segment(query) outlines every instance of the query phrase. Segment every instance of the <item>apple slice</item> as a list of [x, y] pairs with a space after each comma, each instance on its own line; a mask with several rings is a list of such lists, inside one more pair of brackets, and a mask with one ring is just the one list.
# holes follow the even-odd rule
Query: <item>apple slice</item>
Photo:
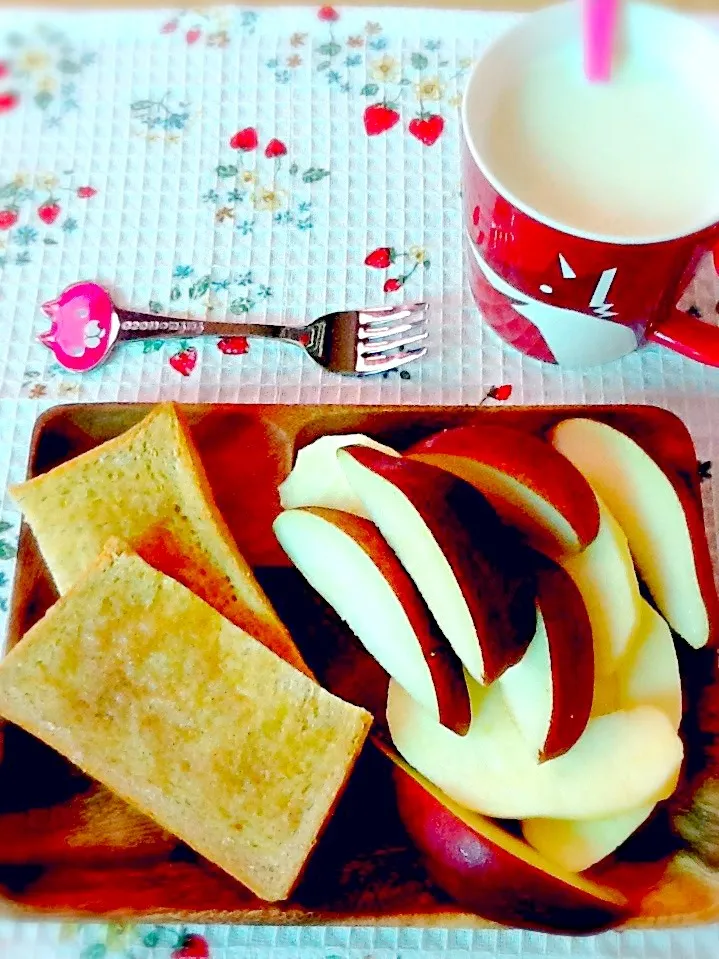
[[444, 430], [414, 445], [406, 454], [411, 458], [438, 466], [471, 483], [484, 495], [503, 520], [523, 533], [532, 547], [550, 557], [579, 552], [593, 541], [599, 530], [599, 511], [592, 491], [581, 473], [547, 443], [531, 434], [505, 427], [475, 425]]
[[660, 611], [673, 629], [695, 648], [706, 646], [719, 611], [719, 604], [701, 511], [687, 484], [674, 484], [654, 460], [632, 439], [625, 434], [601, 422], [582, 418], [563, 420], [550, 433], [551, 443], [582, 472], [603, 499], [625, 532], [638, 570]]
[[367, 650], [390, 676], [394, 678], [441, 723], [461, 735], [468, 730], [470, 718], [469, 696], [460, 661], [439, 631], [414, 584], [375, 526], [366, 520], [337, 510], [321, 508], [289, 510], [277, 516], [273, 528], [281, 546], [304, 577], [349, 626]]
[[676, 649], [670, 629], [666, 622], [648, 602], [641, 600], [641, 618], [638, 633], [618, 671], [618, 689], [619, 709], [630, 709], [640, 705], [651, 705], [664, 712], [674, 728], [679, 729], [683, 713], [681, 679]]
[[[624, 710], [642, 706], [653, 706], [665, 714], [674, 729], [678, 731], [682, 716], [682, 690], [677, 655], [670, 629], [664, 619], [642, 598], [640, 624], [636, 635], [613, 680], [617, 700], [616, 707]], [[523, 824], [523, 832], [528, 842], [549, 859], [570, 870], [581, 871], [602, 860], [624, 842], [647, 820], [654, 808], [654, 804], [645, 804], [635, 809], [612, 817], [588, 821], [549, 819], [526, 820]]]
[[611, 817], [593, 820], [529, 819], [522, 823], [523, 834], [528, 843], [548, 860], [571, 872], [582, 872], [607, 857], [632, 835], [650, 816], [654, 808], [653, 802]]
[[483, 496], [469, 484], [436, 467], [360, 446], [338, 450], [337, 456], [349, 482], [373, 520], [417, 586], [438, 625], [469, 673], [479, 682], [490, 683], [523, 655], [536, 629], [534, 573], [529, 569], [529, 554], [513, 531], [503, 526]]
[[410, 837], [421, 852], [433, 880], [460, 904], [487, 919], [507, 925], [552, 932], [577, 933], [597, 932], [629, 917], [631, 909], [625, 897], [617, 891], [565, 871], [545, 859], [519, 838], [510, 834], [495, 822], [461, 807], [395, 755], [390, 755], [396, 767], [394, 773], [399, 812]]
[[614, 672], [629, 646], [639, 624], [641, 610], [639, 586], [626, 538], [619, 525], [599, 496], [600, 526], [598, 537], [582, 553], [562, 558], [560, 563], [574, 581], [582, 596], [590, 620], [594, 643], [595, 668], [598, 674], [605, 676]]
[[560, 567], [548, 560], [540, 566], [537, 575], [538, 624], [536, 633], [523, 658], [503, 674], [499, 681], [507, 705], [525, 739], [542, 761], [555, 758], [567, 752], [581, 736], [589, 720], [594, 696], [594, 653], [591, 626], [582, 597], [570, 576]]
[[339, 509], [368, 519], [368, 515], [361, 500], [353, 491], [337, 461], [337, 450], [348, 445], [365, 446], [381, 451], [390, 456], [399, 456], [393, 449], [362, 434], [324, 435], [298, 451], [293, 469], [278, 489], [281, 504], [284, 509], [315, 506]]
[[649, 706], [593, 718], [574, 747], [561, 757], [542, 763], [523, 738], [505, 704], [499, 684], [486, 689], [468, 681], [472, 706], [472, 722], [468, 733], [461, 738], [441, 725], [394, 681], [389, 681], [387, 719], [392, 741], [403, 758], [458, 803], [482, 814], [508, 819], [547, 818], [594, 819], [621, 813], [668, 797], [675, 788], [683, 753], [681, 741], [664, 714]]

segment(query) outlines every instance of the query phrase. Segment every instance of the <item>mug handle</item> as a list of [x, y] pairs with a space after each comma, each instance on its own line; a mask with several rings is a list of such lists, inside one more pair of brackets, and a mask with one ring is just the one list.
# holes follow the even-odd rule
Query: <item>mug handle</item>
[[684, 356], [709, 366], [719, 367], [719, 327], [704, 322], [680, 310], [676, 304], [695, 273], [699, 262], [705, 253], [713, 249], [715, 266], [719, 263], [719, 246], [717, 230], [713, 229], [709, 236], [705, 236], [682, 276], [677, 292], [672, 301], [672, 306], [668, 316], [658, 322], [647, 334], [647, 339], [666, 347]]

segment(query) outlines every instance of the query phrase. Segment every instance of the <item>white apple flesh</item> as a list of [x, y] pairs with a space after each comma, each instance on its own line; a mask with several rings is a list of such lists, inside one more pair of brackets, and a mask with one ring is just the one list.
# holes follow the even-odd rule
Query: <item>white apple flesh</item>
[[362, 500], [370, 516], [415, 583], [437, 623], [468, 672], [480, 682], [491, 683], [523, 655], [536, 629], [535, 586], [529, 553], [513, 531], [503, 526], [484, 498], [472, 486], [438, 468], [364, 447], [349, 447], [336, 453], [349, 483]]
[[600, 676], [613, 673], [627, 650], [639, 624], [641, 610], [639, 585], [625, 535], [616, 520], [602, 500], [598, 498], [600, 513], [600, 527], [598, 536], [582, 553], [561, 558], [560, 564], [572, 578], [582, 595], [590, 621], [594, 642], [595, 669]]
[[467, 731], [470, 718], [469, 696], [461, 664], [431, 618], [415, 586], [376, 528], [366, 520], [340, 511], [321, 508], [307, 508], [282, 512], [276, 519], [273, 527], [279, 543], [302, 575], [349, 626], [365, 648], [388, 674], [394, 678], [439, 721], [460, 734]]
[[392, 742], [405, 760], [460, 805], [496, 818], [517, 819], [537, 818], [594, 819], [617, 814], [666, 798], [675, 788], [683, 754], [682, 743], [664, 714], [649, 706], [593, 718], [571, 751], [555, 759], [541, 763], [521, 734], [505, 704], [498, 684], [486, 690], [469, 680], [473, 720], [468, 733], [461, 738], [441, 725], [394, 681], [389, 683], [387, 717]]
[[[616, 700], [615, 708], [626, 710], [641, 706], [652, 706], [664, 713], [674, 729], [678, 731], [682, 716], [682, 689], [677, 654], [671, 632], [665, 620], [642, 598], [639, 629], [615, 676], [601, 678], [599, 683], [611, 683]], [[636, 809], [604, 819], [585, 821], [550, 819], [534, 819], [523, 822], [523, 833], [529, 843], [550, 860], [569, 870], [582, 871], [597, 863], [613, 852], [635, 832], [649, 817], [655, 804], [644, 804]]]
[[574, 746], [586, 727], [592, 708], [595, 684], [593, 639], [590, 622], [582, 597], [570, 576], [560, 567], [546, 560], [539, 564], [537, 579], [538, 626], [534, 637], [524, 657], [502, 675], [499, 681], [506, 703], [525, 739], [542, 761], [555, 758], [565, 753]]
[[280, 503], [284, 509], [316, 506], [337, 509], [368, 519], [368, 515], [360, 498], [354, 493], [337, 460], [337, 450], [349, 445], [362, 445], [379, 450], [391, 456], [399, 456], [393, 449], [362, 434], [324, 435], [298, 451], [294, 465], [289, 475], [279, 486]]
[[522, 832], [528, 843], [549, 861], [571, 872], [582, 872], [604, 859], [613, 852], [635, 832], [650, 817], [655, 805], [650, 803], [614, 816], [592, 820], [530, 819], [522, 822]]
[[687, 487], [674, 485], [667, 475], [639, 444], [625, 434], [601, 422], [583, 418], [574, 418], [561, 421], [550, 433], [551, 443], [578, 468], [594, 487], [624, 530], [638, 570], [658, 608], [673, 629], [696, 649], [707, 644], [719, 606], [701, 510]]
[[619, 708], [630, 709], [640, 705], [651, 705], [663, 712], [677, 731], [681, 723], [683, 708], [681, 679], [677, 654], [672, 634], [666, 622], [650, 604], [642, 599], [641, 608], [641, 618], [638, 633], [618, 671], [618, 694]]

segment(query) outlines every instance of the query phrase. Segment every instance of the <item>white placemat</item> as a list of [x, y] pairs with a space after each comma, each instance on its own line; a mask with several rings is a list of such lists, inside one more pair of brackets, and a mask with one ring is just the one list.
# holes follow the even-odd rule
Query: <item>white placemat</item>
[[[7, 483], [24, 475], [31, 427], [40, 410], [58, 402], [173, 398], [188, 401], [479, 403], [652, 402], [673, 409], [690, 425], [702, 460], [719, 456], [719, 371], [707, 370], [653, 346], [598, 371], [564, 373], [508, 350], [482, 325], [464, 283], [460, 218], [458, 104], [464, 77], [481, 48], [515, 19], [514, 15], [326, 7], [252, 10], [211, 9], [124, 14], [42, 15], [6, 10], [0, 16], [0, 635], [4, 635], [19, 517], [5, 494]], [[321, 371], [291, 347], [256, 341], [221, 346], [214, 340], [123, 346], [106, 366], [80, 379], [65, 375], [34, 337], [48, 325], [38, 306], [81, 278], [100, 280], [113, 290], [118, 303], [138, 309], [300, 321], [338, 307], [425, 297], [433, 304], [430, 354], [404, 376], [345, 381]], [[0, 959], [166, 959], [170, 956], [227, 959], [366, 959], [573, 956], [631, 959], [713, 959], [719, 952], [719, 930], [617, 934], [575, 940], [528, 933], [357, 929], [138, 928], [0, 922]], [[719, 288], [709, 262], [682, 302], [714, 322]], [[392, 266], [377, 269], [364, 261], [378, 247], [392, 250]], [[703, 484], [712, 542], [716, 541], [714, 486]], [[377, 134], [389, 108], [401, 116], [389, 130]]]

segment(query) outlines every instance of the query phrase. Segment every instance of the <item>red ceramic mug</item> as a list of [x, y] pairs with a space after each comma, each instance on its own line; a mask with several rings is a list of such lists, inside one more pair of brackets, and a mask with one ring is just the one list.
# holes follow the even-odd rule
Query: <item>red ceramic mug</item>
[[[527, 17], [488, 48], [473, 70], [463, 100], [463, 205], [471, 290], [485, 320], [503, 340], [531, 357], [570, 367], [586, 367], [615, 360], [651, 340], [704, 363], [719, 367], [719, 329], [680, 311], [676, 305], [702, 257], [719, 239], [719, 37], [695, 21], [658, 7], [628, 3], [613, 82], [599, 89], [582, 78], [579, 3], [547, 8]], [[682, 140], [683, 131], [696, 130], [691, 141]], [[620, 151], [625, 136], [627, 153]]]

